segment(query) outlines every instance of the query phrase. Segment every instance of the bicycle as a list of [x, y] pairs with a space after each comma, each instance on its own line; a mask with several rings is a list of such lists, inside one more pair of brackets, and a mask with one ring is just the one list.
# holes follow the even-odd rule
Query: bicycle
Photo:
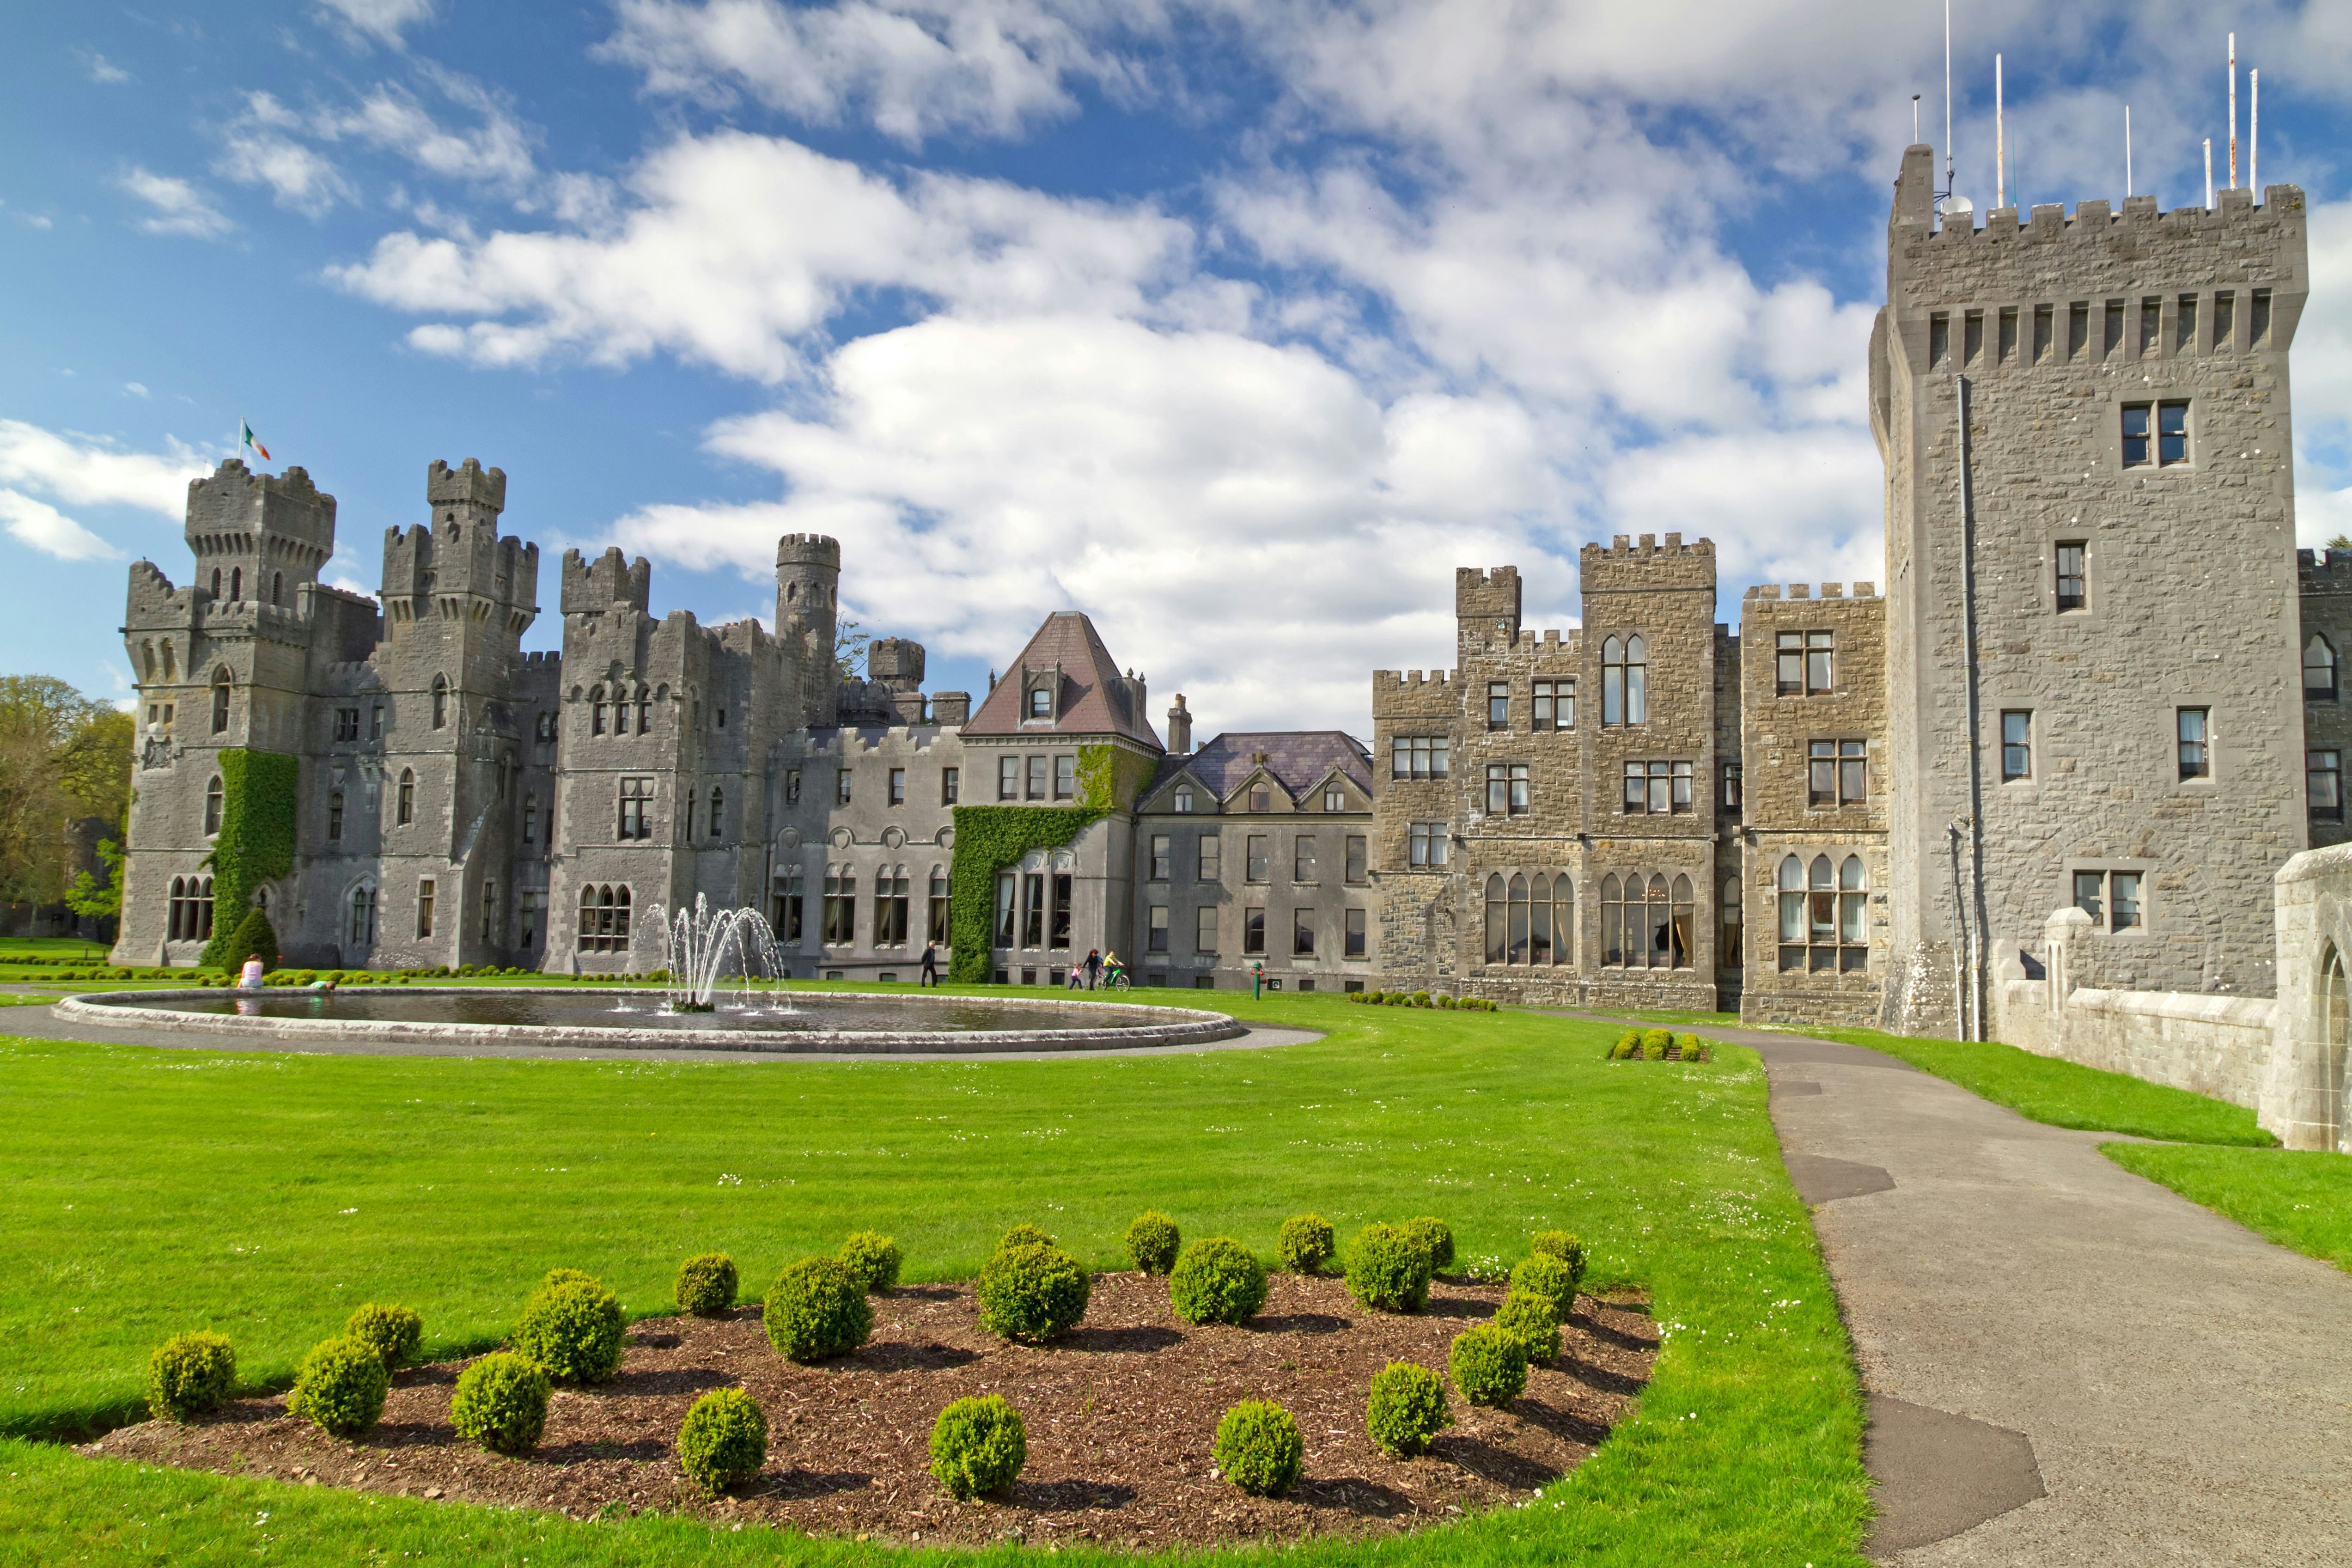
[[1127, 991], [1131, 989], [1131, 984], [1129, 976], [1123, 969], [1107, 971], [1101, 984], [1103, 989], [1116, 991]]

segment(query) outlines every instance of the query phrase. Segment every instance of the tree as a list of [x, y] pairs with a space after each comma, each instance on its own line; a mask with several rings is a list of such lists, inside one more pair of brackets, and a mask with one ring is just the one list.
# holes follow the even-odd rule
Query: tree
[[96, 852], [104, 868], [103, 878], [94, 878], [87, 869], [77, 873], [63, 900], [77, 915], [91, 919], [112, 919], [120, 916], [122, 887], [122, 868], [125, 856], [118, 841], [100, 838]]
[[2339, 532], [2326, 542], [2325, 548], [2332, 552], [2339, 550], [2352, 551], [2352, 536]]
[[870, 640], [870, 636], [860, 628], [860, 624], [854, 620], [842, 620], [837, 624], [835, 655], [838, 669], [843, 679], [855, 679], [858, 676], [857, 665]]
[[41, 676], [0, 676], [0, 900], [52, 904], [65, 896], [81, 858], [73, 825], [90, 816], [100, 817], [119, 834], [128, 808], [134, 723], [130, 716], [91, 700], [60, 679]]

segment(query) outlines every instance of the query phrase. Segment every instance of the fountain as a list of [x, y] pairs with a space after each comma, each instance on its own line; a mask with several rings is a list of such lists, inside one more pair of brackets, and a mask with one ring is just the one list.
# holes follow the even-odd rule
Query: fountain
[[681, 909], [671, 914], [657, 903], [651, 912], [666, 936], [668, 980], [665, 988], [669, 1010], [676, 1013], [714, 1013], [714, 992], [730, 973], [740, 978], [742, 1001], [748, 1008], [751, 1000], [752, 963], [754, 958], [782, 991], [788, 971], [765, 917], [750, 907], [713, 911], [704, 895], [697, 894], [692, 911]]

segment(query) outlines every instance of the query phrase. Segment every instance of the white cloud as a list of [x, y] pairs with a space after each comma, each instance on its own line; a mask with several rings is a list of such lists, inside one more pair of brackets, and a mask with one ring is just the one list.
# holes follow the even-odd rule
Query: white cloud
[[320, 0], [319, 12], [320, 19], [352, 36], [362, 37], [391, 47], [402, 47], [404, 29], [433, 18], [436, 7], [433, 0]]
[[70, 505], [121, 504], [139, 508], [175, 521], [184, 516], [187, 482], [210, 471], [210, 465], [193, 448], [173, 439], [163, 453], [128, 452], [93, 437], [55, 433], [19, 420], [0, 419], [0, 482], [45, 492]]
[[[617, 30], [597, 53], [642, 72], [647, 91], [724, 106], [741, 92], [806, 122], [834, 125], [858, 110], [881, 133], [910, 147], [950, 131], [1005, 137], [1076, 111], [1069, 78], [1116, 87], [1134, 72], [1058, 6], [1029, 0], [845, 1], [828, 5], [788, 6], [774, 0], [619, 0]], [[1080, 18], [1098, 34], [1150, 18], [1150, 6], [1123, 18], [1087, 5]]]
[[121, 552], [49, 505], [15, 490], [0, 487], [0, 524], [18, 542], [40, 552], [66, 561], [121, 559]]
[[151, 395], [149, 389], [142, 383], [132, 381], [124, 383], [123, 390], [126, 394], [142, 399], [148, 399]]
[[303, 121], [268, 93], [249, 93], [246, 110], [228, 127], [216, 169], [223, 176], [247, 184], [268, 185], [277, 205], [315, 217], [356, 195], [349, 182], [331, 161], [289, 133]]
[[129, 82], [131, 79], [131, 73], [109, 60], [101, 54], [93, 53], [89, 56], [89, 69], [91, 81], [102, 85], [116, 85]]
[[[138, 226], [146, 233], [216, 239], [236, 226], [213, 205], [208, 196], [185, 179], [158, 174], [135, 165], [117, 177], [120, 188], [149, 205], [152, 215], [139, 220]], [[34, 220], [41, 226], [47, 226], [46, 220]]]
[[534, 181], [537, 132], [513, 117], [501, 100], [473, 79], [424, 62], [415, 71], [455, 114], [431, 105], [402, 83], [380, 81], [350, 104], [296, 109], [266, 91], [248, 92], [244, 107], [225, 129], [219, 173], [240, 183], [268, 185], [278, 205], [315, 216], [358, 195], [350, 178], [318, 145], [349, 144], [392, 155], [436, 178], [455, 180], [517, 196]]

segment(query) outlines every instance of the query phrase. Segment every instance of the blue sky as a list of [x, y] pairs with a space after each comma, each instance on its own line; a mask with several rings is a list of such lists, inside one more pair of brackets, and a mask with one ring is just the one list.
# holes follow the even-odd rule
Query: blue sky
[[[26, 8], [0, 70], [8, 159], [0, 189], [0, 549], [8, 565], [0, 669], [55, 673], [101, 697], [128, 692], [117, 628], [128, 559], [187, 574], [177, 515], [187, 476], [224, 456], [240, 416], [341, 500], [334, 581], [373, 588], [383, 528], [421, 521], [424, 466], [473, 455], [509, 475], [508, 526], [543, 547], [537, 647], [557, 646], [557, 555], [615, 542], [655, 560], [655, 602], [715, 621], [772, 612], [774, 537], [814, 530], [843, 540], [845, 605], [866, 629], [925, 641], [933, 688], [980, 688], [1049, 610], [1081, 607], [1163, 700], [1181, 689], [1202, 728], [1366, 726], [1368, 670], [1448, 663], [1453, 567], [1517, 562], [1538, 625], [1573, 624], [1575, 550], [1620, 531], [1717, 539], [1728, 619], [1747, 582], [1880, 578], [1879, 466], [1864, 421], [1863, 347], [1882, 288], [1885, 205], [1916, 92], [1941, 144], [1941, 7], [1854, 1], [1271, 5], [1232, 0], [972, 0], [958, 5], [648, 0], [556, 8], [435, 0], [322, 0], [322, 4]], [[2122, 105], [2133, 106], [2136, 184], [2170, 207], [2202, 199], [2200, 138], [2227, 142], [2224, 33], [2263, 79], [2262, 179], [2302, 184], [2312, 201], [2314, 299], [2297, 343], [2298, 486], [2305, 543], [2352, 527], [2352, 174], [2345, 165], [2352, 6], [1969, 4], [1956, 22], [1958, 180], [1980, 211], [1991, 205], [1991, 56], [2004, 52], [2013, 192], [2028, 202], [2122, 196]]]

